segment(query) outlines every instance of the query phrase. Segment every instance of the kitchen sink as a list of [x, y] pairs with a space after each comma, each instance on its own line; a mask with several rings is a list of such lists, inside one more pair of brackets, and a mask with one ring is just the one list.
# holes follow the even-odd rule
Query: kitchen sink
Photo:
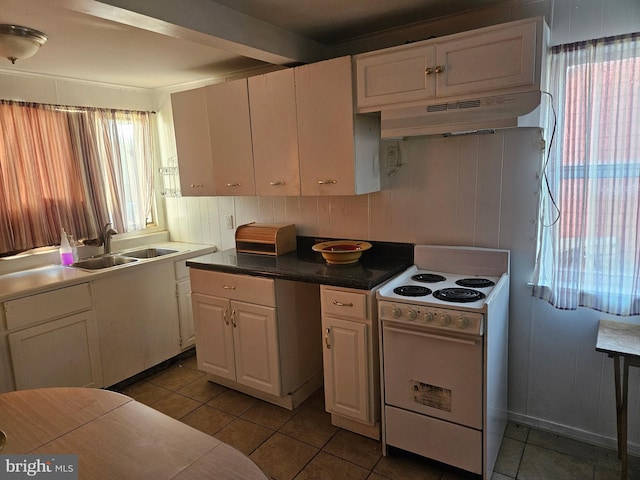
[[117, 255], [105, 255], [98, 257], [92, 258], [76, 262], [70, 265], [73, 267], [93, 270], [107, 268], [139, 261], [135, 258], [129, 258]]
[[152, 258], [169, 254], [175, 253], [178, 251], [173, 249], [157, 248], [151, 247], [134, 251], [122, 252], [118, 254], [119, 256], [137, 258]]

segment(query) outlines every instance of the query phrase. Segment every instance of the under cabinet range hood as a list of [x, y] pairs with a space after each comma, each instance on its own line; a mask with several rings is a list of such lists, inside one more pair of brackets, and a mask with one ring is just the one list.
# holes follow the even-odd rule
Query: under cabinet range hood
[[540, 127], [542, 116], [540, 111], [541, 91], [531, 91], [529, 92], [481, 97], [451, 102], [434, 100], [432, 103], [416, 106], [382, 110], [381, 115], [381, 138], [392, 138], [414, 136], [443, 134], [468, 133], [504, 128], [521, 127]]

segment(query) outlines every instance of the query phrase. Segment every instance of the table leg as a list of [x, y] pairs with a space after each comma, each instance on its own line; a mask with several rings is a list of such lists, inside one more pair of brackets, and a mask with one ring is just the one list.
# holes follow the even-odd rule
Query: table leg
[[616, 409], [616, 420], [617, 440], [617, 444], [618, 458], [621, 458], [621, 449], [622, 441], [621, 443], [622, 423], [622, 393], [620, 371], [620, 358], [617, 354], [613, 356], [614, 364], [614, 379], [615, 387]]
[[627, 403], [628, 395], [628, 383], [629, 359], [625, 356], [623, 360], [622, 375], [620, 369], [620, 356], [615, 354], [614, 359], [615, 387], [616, 399], [617, 434], [618, 444], [618, 456], [621, 460], [621, 480], [627, 480], [628, 476], [627, 438], [627, 424], [628, 420], [627, 415], [628, 407]]

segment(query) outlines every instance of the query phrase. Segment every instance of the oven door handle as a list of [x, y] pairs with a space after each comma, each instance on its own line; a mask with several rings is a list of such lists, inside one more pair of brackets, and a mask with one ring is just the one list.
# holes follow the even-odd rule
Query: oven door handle
[[402, 329], [385, 326], [382, 329], [392, 332], [411, 335], [416, 335], [418, 336], [436, 339], [469, 345], [476, 345], [479, 340], [474, 340], [462, 339], [457, 337], [445, 336], [433, 334], [422, 332], [418, 332], [414, 330]]

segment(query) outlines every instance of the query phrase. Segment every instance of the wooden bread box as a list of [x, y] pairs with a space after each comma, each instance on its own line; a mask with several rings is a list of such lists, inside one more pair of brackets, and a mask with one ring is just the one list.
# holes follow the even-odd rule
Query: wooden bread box
[[297, 248], [296, 237], [296, 229], [295, 224], [265, 224], [251, 223], [237, 227], [235, 235], [236, 249], [237, 253], [251, 253], [269, 255], [282, 255], [295, 250]]

